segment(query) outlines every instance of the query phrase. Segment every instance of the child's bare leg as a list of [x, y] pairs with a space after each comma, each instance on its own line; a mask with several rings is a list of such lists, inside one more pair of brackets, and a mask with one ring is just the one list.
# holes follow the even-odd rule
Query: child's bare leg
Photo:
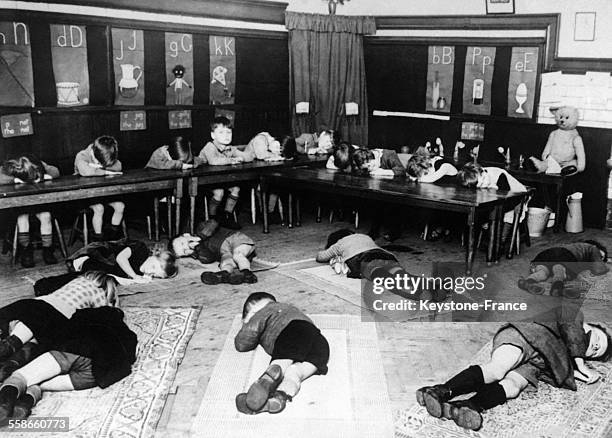
[[245, 269], [250, 270], [250, 262], [247, 257], [251, 253], [252, 249], [252, 245], [243, 244], [235, 248], [233, 252], [233, 259], [237, 266], [240, 271]]
[[30, 224], [29, 223], [29, 215], [27, 214], [23, 214], [18, 216], [17, 220], [17, 224], [18, 232], [21, 233], [29, 233]]
[[11, 335], [18, 337], [24, 344], [29, 341], [34, 337], [33, 333], [26, 325], [19, 321], [13, 328], [11, 332]]
[[526, 278], [531, 279], [532, 279], [537, 282], [541, 282], [547, 280], [550, 275], [550, 271], [547, 266], [541, 265], [536, 265], [536, 266], [532, 268], [530, 275]]
[[108, 205], [112, 207], [114, 211], [111, 220], [111, 225], [115, 226], [119, 226], [122, 222], [125, 208], [125, 204], [122, 202], [118, 201], [116, 202], [112, 202]]
[[59, 363], [51, 353], [45, 353], [16, 371], [11, 377], [5, 381], [5, 384], [10, 383], [9, 380], [15, 377], [18, 379], [23, 379], [25, 387], [41, 383], [61, 374], [61, 368]]
[[278, 365], [281, 369], [284, 375], [286, 370], [292, 365], [295, 363], [292, 359], [275, 359], [270, 362], [270, 365]]
[[277, 389], [279, 391], [283, 392], [292, 398], [297, 395], [301, 387], [301, 383], [313, 375], [317, 372], [317, 367], [311, 363], [307, 362], [295, 362], [285, 370], [283, 379]]
[[43, 391], [69, 391], [75, 389], [71, 379], [68, 374], [63, 374], [52, 378], [40, 384], [40, 386]]
[[102, 233], [104, 206], [101, 204], [95, 204], [88, 207], [93, 211], [92, 224], [93, 230], [95, 234], [101, 237]]
[[554, 264], [552, 268], [552, 282], [559, 281], [563, 282], [567, 277], [567, 272], [565, 266], [564, 266], [560, 264]]
[[221, 188], [212, 190], [213, 195], [208, 205], [208, 213], [210, 218], [216, 217], [218, 210], [220, 204], [221, 204], [225, 191]]
[[503, 380], [506, 375], [519, 364], [523, 354], [521, 348], [508, 344], [504, 344], [495, 349], [492, 354], [489, 362], [481, 366], [484, 382], [486, 384]]
[[275, 193], [269, 193], [269, 197], [268, 204], [267, 208], [269, 213], [272, 213], [274, 210], [278, 201], [279, 195]]
[[510, 371], [499, 383], [504, 389], [505, 394], [507, 399], [513, 399], [517, 397], [527, 386], [529, 382], [522, 376], [516, 372]]

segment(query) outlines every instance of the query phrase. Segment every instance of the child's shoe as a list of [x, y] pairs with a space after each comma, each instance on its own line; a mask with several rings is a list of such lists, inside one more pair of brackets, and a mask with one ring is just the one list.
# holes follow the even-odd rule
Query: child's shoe
[[240, 224], [234, 219], [233, 214], [232, 214], [225, 212], [221, 217], [219, 221], [221, 226], [228, 229], [235, 230], [239, 230], [242, 228]]
[[42, 397], [42, 393], [39, 385], [33, 385], [27, 388], [26, 393], [19, 397], [15, 403], [13, 411], [13, 415], [11, 419], [16, 420], [20, 420], [28, 418], [31, 415], [32, 409], [38, 402]]
[[234, 271], [230, 273], [226, 282], [232, 285], [239, 285], [243, 283], [244, 281], [244, 274], [240, 271]]
[[251, 410], [256, 411], [260, 410], [265, 405], [267, 401], [274, 392], [281, 382], [283, 377], [283, 374], [280, 366], [274, 364], [269, 366], [262, 376], [259, 378], [252, 384], [247, 393], [246, 400], [247, 405]]
[[469, 399], [448, 403], [449, 407], [446, 418], [452, 419], [457, 425], [463, 428], [477, 431], [482, 427], [483, 419], [481, 414], [482, 409]]
[[518, 287], [532, 294], [537, 295], [543, 295], [544, 290], [541, 286], [537, 284], [536, 280], [528, 278], [526, 279], [522, 278], [518, 280]]
[[14, 386], [10, 385], [5, 385], [0, 390], [0, 428], [8, 424], [8, 420], [12, 417], [14, 411], [14, 407], [18, 396], [18, 388]]
[[23, 268], [30, 268], [35, 266], [33, 248], [31, 244], [25, 246], [19, 246], [20, 258], [20, 263]]
[[563, 281], [557, 280], [558, 281], [553, 281], [550, 291], [550, 296], [557, 297], [564, 295], [564, 285]]
[[42, 250], [42, 254], [45, 264], [49, 265], [56, 264], [57, 260], [55, 256], [54, 257], [54, 252], [52, 247], [43, 247]]
[[204, 284], [213, 285], [217, 285], [223, 283], [229, 283], [230, 274], [226, 271], [222, 271], [214, 272], [206, 271], [201, 274], [201, 280]]
[[258, 280], [256, 276], [251, 270], [247, 269], [244, 269], [240, 271], [242, 273], [243, 277], [243, 282], [248, 284], [252, 284], [257, 283]]
[[444, 385], [436, 385], [434, 386], [430, 386], [419, 388], [416, 392], [416, 398], [419, 405], [426, 407], [428, 413], [435, 418], [442, 418], [444, 411], [444, 407], [452, 397], [451, 390]]
[[6, 359], [12, 355], [18, 350], [22, 348], [23, 344], [21, 340], [15, 335], [10, 335], [5, 339], [0, 342], [0, 360]]
[[285, 409], [287, 401], [292, 401], [291, 397], [282, 391], [275, 391], [273, 395], [269, 398], [261, 409], [257, 410], [253, 410], [249, 408], [246, 402], [247, 398], [247, 394], [245, 393], [238, 394], [236, 397], [236, 406], [239, 412], [249, 415], [253, 415], [266, 412], [273, 414], [280, 413]]

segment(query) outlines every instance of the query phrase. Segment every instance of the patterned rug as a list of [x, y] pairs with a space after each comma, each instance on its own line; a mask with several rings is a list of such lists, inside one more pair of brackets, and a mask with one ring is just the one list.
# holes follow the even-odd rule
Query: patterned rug
[[[132, 438], [141, 437], [145, 438], [153, 436], [178, 367], [184, 355], [188, 343], [194, 331], [200, 308], [179, 308], [130, 307], [124, 308], [127, 324], [138, 336], [138, 355], [130, 376], [106, 389], [94, 388], [89, 390], [53, 393], [45, 393], [42, 399], [32, 412], [33, 417], [69, 417], [70, 432], [45, 433], [45, 437], [56, 437], [77, 436], [81, 438], [102, 438], [113, 437]], [[23, 434], [12, 432], [9, 434], [14, 437], [32, 438], [34, 434]]]
[[[612, 436], [612, 363], [588, 362], [603, 376], [597, 383], [589, 385], [579, 382], [577, 392], [557, 388], [541, 382], [537, 390], [525, 391], [516, 399], [512, 400], [485, 413], [483, 427], [479, 432], [468, 431], [458, 427], [454, 422], [431, 417], [424, 408], [415, 403], [409, 409], [393, 412], [396, 430], [396, 438], [453, 438], [464, 437], [487, 438], [524, 438], [528, 437], [549, 438], [604, 438]], [[491, 344], [489, 343], [478, 352], [472, 362], [478, 364], [486, 362], [490, 356]]]
[[276, 415], [264, 414], [251, 416], [239, 413], [235, 406], [235, 397], [238, 393], [245, 392], [253, 381], [266, 369], [270, 358], [261, 348], [249, 353], [240, 353], [235, 350], [234, 338], [241, 325], [240, 316], [236, 317], [211, 377], [203, 400], [191, 430], [192, 436], [212, 438], [216, 437], [231, 438], [250, 437], [346, 437], [361, 437], [384, 438], [393, 436], [393, 426], [385, 376], [380, 355], [375, 324], [361, 321], [360, 317], [344, 315], [310, 315], [330, 344], [329, 373], [324, 376], [314, 376], [303, 383], [301, 391], [283, 412]]

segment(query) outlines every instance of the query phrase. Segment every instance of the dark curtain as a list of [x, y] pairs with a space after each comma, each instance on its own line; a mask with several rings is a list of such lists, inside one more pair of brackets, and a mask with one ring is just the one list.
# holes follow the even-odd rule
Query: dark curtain
[[[328, 16], [302, 13], [286, 12], [286, 26], [289, 31], [290, 91], [290, 102], [292, 106], [292, 127], [294, 135], [317, 132], [324, 128], [339, 130], [343, 139], [358, 145], [367, 145], [368, 137], [368, 113], [363, 41], [363, 35], [372, 34], [376, 31], [374, 18], [368, 17]], [[358, 104], [359, 115], [345, 116], [345, 102], [354, 102]], [[309, 114], [296, 114], [296, 106], [297, 102], [309, 102]]]

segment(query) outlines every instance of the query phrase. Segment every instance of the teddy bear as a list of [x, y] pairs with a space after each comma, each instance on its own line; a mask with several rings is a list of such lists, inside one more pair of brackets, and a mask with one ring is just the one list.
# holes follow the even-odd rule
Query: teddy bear
[[552, 108], [550, 110], [554, 115], [558, 129], [554, 130], [549, 136], [547, 143], [542, 154], [542, 160], [535, 157], [530, 157], [531, 162], [538, 172], [556, 173], [560, 173], [564, 175], [570, 175], [584, 171], [586, 162], [583, 141], [576, 128], [579, 120], [579, 115], [578, 111], [575, 107], [567, 106]]

